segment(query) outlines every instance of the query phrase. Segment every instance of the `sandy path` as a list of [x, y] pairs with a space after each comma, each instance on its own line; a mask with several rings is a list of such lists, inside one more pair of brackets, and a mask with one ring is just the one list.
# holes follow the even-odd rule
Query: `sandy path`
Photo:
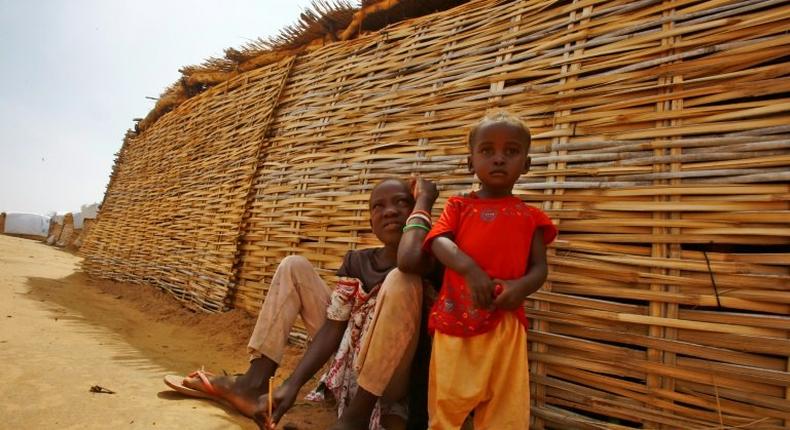
[[[252, 422], [231, 409], [219, 407], [214, 402], [184, 398], [169, 391], [161, 381], [164, 374], [181, 374], [204, 365], [208, 369], [241, 372], [246, 368], [245, 340], [251, 329], [252, 318], [239, 312], [209, 316], [192, 314], [177, 305], [168, 297], [150, 288], [94, 281], [77, 271], [80, 258], [38, 242], [0, 235], [0, 382], [0, 428], [78, 429], [137, 428], [257, 429]], [[300, 402], [282, 423], [296, 423], [300, 429], [324, 428], [331, 419], [333, 408]], [[281, 373], [287, 373], [301, 351], [293, 347], [289, 352]], [[96, 394], [88, 391], [94, 384], [113, 390], [116, 394]]]

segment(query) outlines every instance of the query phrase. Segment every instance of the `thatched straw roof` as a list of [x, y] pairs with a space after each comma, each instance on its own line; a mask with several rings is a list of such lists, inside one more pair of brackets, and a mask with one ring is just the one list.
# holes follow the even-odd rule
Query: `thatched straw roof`
[[377, 31], [391, 24], [456, 6], [469, 0], [363, 0], [355, 5], [345, 0], [314, 0], [311, 6], [301, 13], [297, 22], [280, 30], [278, 35], [265, 39], [259, 38], [238, 48], [231, 47], [224, 50], [225, 56], [221, 58], [210, 58], [199, 65], [186, 66], [180, 69], [182, 77], [166, 89], [160, 96], [155, 106], [145, 118], [139, 120], [134, 132], [146, 129], [163, 115], [193, 96], [245, 72], [277, 62], [287, 57], [318, 48], [329, 43], [354, 39], [360, 35]]

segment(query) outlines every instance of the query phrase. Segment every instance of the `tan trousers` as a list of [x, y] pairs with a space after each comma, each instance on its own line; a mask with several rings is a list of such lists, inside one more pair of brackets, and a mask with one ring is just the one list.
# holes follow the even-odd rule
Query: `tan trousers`
[[326, 318], [326, 309], [329, 303], [331, 292], [307, 259], [301, 256], [288, 256], [281, 261], [276, 270], [259, 314], [248, 345], [248, 351], [253, 359], [265, 356], [279, 364], [282, 359], [289, 334], [298, 316], [302, 318], [309, 336], [313, 337], [323, 324]]
[[[405, 274], [395, 269], [388, 274], [379, 291], [372, 321], [367, 332], [363, 335], [361, 348], [355, 364], [358, 374], [358, 385], [373, 394], [389, 400], [398, 400], [405, 397], [408, 389], [410, 367], [419, 336], [423, 291], [421, 278], [417, 275]], [[289, 256], [282, 260], [276, 271], [265, 299], [248, 345], [252, 360], [264, 356], [280, 364], [289, 334], [297, 316], [301, 316], [309, 335], [313, 337], [326, 320], [326, 309], [330, 301], [331, 292], [307, 259], [300, 256]]]
[[423, 294], [422, 280], [418, 275], [406, 274], [395, 269], [388, 274], [379, 291], [372, 321], [370, 327], [361, 340], [362, 344], [355, 367], [358, 373], [358, 385], [371, 393], [387, 400], [396, 401], [406, 397], [407, 393], [412, 359], [414, 355], [419, 337], [420, 322]]

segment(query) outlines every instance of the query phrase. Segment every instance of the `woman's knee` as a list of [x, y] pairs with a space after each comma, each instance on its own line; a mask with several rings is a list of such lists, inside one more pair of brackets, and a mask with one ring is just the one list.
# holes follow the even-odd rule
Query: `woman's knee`
[[381, 293], [391, 296], [401, 297], [413, 299], [421, 299], [422, 295], [422, 280], [419, 275], [403, 272], [396, 268], [391, 271], [386, 277], [381, 287]]
[[306, 268], [310, 268], [313, 266], [308, 259], [303, 256], [299, 255], [289, 255], [281, 260], [279, 266], [282, 268], [293, 270], [295, 269], [297, 270]]

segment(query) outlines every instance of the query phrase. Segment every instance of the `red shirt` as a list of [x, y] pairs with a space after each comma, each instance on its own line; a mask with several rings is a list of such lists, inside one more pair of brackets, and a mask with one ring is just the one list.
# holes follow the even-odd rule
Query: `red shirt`
[[[492, 199], [480, 199], [473, 193], [468, 196], [456, 196], [449, 199], [440, 218], [433, 226], [424, 243], [424, 249], [430, 250], [432, 240], [441, 235], [449, 235], [460, 249], [469, 256], [492, 278], [508, 280], [519, 278], [527, 274], [532, 237], [537, 228], [543, 228], [543, 239], [546, 244], [552, 243], [558, 231], [546, 214], [539, 209], [527, 205], [515, 196]], [[527, 323], [523, 307], [511, 311], [501, 310], [488, 311], [475, 308], [463, 276], [447, 267], [444, 276], [442, 288], [429, 316], [429, 329], [456, 336], [466, 337], [488, 332], [496, 326], [506, 312], [514, 312], [525, 327]]]

